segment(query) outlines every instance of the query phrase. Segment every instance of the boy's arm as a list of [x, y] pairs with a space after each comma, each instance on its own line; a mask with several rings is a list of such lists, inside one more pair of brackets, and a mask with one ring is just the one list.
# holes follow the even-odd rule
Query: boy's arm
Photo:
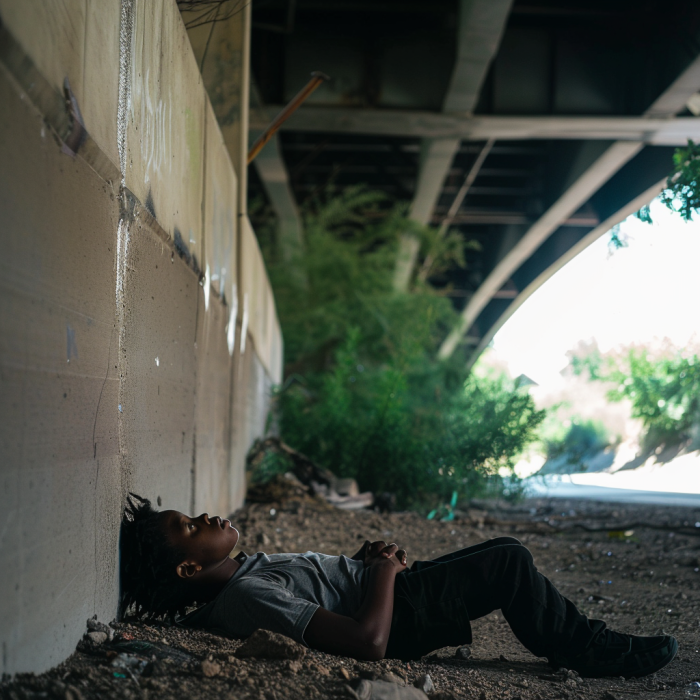
[[364, 660], [379, 660], [384, 658], [389, 637], [393, 610], [394, 584], [396, 574], [405, 569], [405, 553], [399, 552], [401, 559], [394, 555], [388, 558], [378, 557], [370, 563], [369, 580], [363, 602], [354, 618], [341, 615], [319, 608], [308, 623], [304, 635], [306, 641], [312, 648], [329, 653], [348, 656]]

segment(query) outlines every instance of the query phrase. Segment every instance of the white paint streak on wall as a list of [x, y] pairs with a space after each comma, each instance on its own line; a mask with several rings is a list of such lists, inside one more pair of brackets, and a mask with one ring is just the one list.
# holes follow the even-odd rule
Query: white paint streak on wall
[[[155, 105], [152, 99], [152, 95], [158, 95], [161, 87], [158, 83], [157, 78], [152, 78], [150, 67], [146, 70], [145, 76], [137, 74], [135, 62], [131, 63], [132, 76], [131, 88], [134, 98], [129, 104], [129, 111], [132, 121], [140, 125], [139, 151], [145, 165], [144, 182], [159, 181], [163, 170], [172, 171], [171, 149], [172, 145], [172, 96], [168, 90], [167, 104], [160, 98]], [[135, 103], [140, 105], [140, 114], [136, 116], [134, 108]]]
[[155, 110], [151, 97], [157, 87], [151, 84], [150, 66], [146, 71], [145, 79], [143, 82], [137, 79], [134, 82], [135, 91], [140, 98], [141, 112], [139, 122], [141, 129], [139, 143], [141, 155], [146, 164], [144, 179], [146, 183], [151, 182], [151, 174], [160, 174], [160, 165], [163, 158], [163, 151], [161, 141], [161, 135], [163, 124], [163, 102], [159, 100]]
[[68, 323], [66, 327], [67, 351], [67, 363], [70, 363], [71, 357], [76, 358], [78, 357], [78, 352], [76, 342], [75, 334], [75, 330]]
[[124, 218], [120, 218], [117, 230], [116, 280], [116, 302], [118, 318], [121, 318], [123, 310], [123, 304], [125, 288], [124, 280], [125, 280], [127, 264], [127, 255], [130, 236], [130, 230], [128, 222]]
[[238, 305], [238, 297], [237, 286], [234, 282], [232, 286], [232, 290], [230, 304], [230, 316], [227, 328], [227, 342], [229, 355], [233, 356], [235, 348], [235, 340]]
[[116, 294], [115, 301], [118, 315], [123, 292], [122, 271], [122, 263], [123, 245], [124, 229], [126, 225], [123, 219], [119, 220], [117, 231], [116, 270]]
[[119, 91], [117, 117], [117, 144], [119, 155], [122, 187], [126, 185], [125, 181], [127, 150], [126, 146], [127, 124], [127, 116], [131, 101], [131, 75], [133, 27], [133, 0], [122, 0], [121, 11], [120, 34], [119, 79]]
[[220, 297], [224, 297], [227, 286], [228, 269], [225, 263], [231, 258], [232, 246], [235, 239], [235, 232], [233, 222], [232, 209], [227, 198], [220, 194], [218, 184], [215, 179], [213, 186], [213, 212], [211, 225], [213, 230], [211, 238], [213, 267], [211, 280], [219, 282]]
[[207, 311], [209, 306], [209, 301], [211, 281], [210, 268], [208, 263], [206, 266], [204, 279], [203, 281], [204, 299], [205, 307], [205, 311]]
[[241, 343], [241, 347], [240, 351], [242, 355], [245, 353], [246, 340], [248, 328], [249, 320], [249, 299], [247, 291], [244, 295], [243, 308], [242, 322]]

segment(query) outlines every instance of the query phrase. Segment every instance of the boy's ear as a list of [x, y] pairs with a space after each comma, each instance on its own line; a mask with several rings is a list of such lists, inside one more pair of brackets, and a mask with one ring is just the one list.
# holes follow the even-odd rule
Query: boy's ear
[[202, 566], [194, 562], [189, 562], [185, 561], [178, 565], [176, 569], [177, 575], [181, 578], [186, 579], [191, 578], [197, 573], [202, 570]]

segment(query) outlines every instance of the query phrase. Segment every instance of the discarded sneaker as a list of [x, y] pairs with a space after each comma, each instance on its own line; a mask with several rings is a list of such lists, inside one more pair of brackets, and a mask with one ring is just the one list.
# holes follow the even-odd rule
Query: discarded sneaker
[[574, 657], [566, 658], [555, 658], [553, 666], [561, 666], [576, 671], [583, 677], [617, 677], [622, 676], [628, 678], [649, 675], [659, 670], [672, 661], [678, 651], [678, 643], [674, 637], [667, 635], [644, 637], [624, 634], [605, 629], [595, 638], [584, 652]]

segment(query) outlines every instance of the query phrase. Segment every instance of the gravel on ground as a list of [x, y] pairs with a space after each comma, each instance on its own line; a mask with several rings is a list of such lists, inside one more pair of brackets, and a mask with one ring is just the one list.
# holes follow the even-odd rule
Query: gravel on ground
[[243, 642], [167, 625], [132, 622], [113, 623], [110, 629], [94, 624], [73, 655], [54, 669], [40, 675], [19, 674], [0, 683], [0, 697], [12, 699], [55, 698], [78, 700], [98, 698], [264, 700], [359, 697], [351, 688], [361, 678], [424, 688], [432, 699], [465, 698], [472, 700], [622, 700], [631, 695], [644, 698], [700, 696], [700, 688], [689, 684], [700, 682], [700, 510], [694, 509], [557, 500], [529, 500], [515, 506], [485, 502], [462, 511], [450, 522], [427, 521], [416, 513], [381, 514], [369, 511], [344, 512], [306, 498], [275, 503], [251, 503], [233, 515], [245, 551], [289, 552], [309, 550], [352, 555], [365, 539], [394, 541], [408, 550], [410, 560], [427, 559], [501, 535], [517, 536], [532, 552], [539, 569], [588, 615], [606, 620], [617, 631], [639, 634], [672, 633], [680, 641], [677, 659], [658, 673], [639, 679], [580, 679], [574, 672], [556, 671], [519, 645], [499, 611], [472, 622], [474, 641], [470, 648], [444, 648], [416, 662], [363, 662], [275, 643], [277, 658], [261, 659], [237, 655]]

